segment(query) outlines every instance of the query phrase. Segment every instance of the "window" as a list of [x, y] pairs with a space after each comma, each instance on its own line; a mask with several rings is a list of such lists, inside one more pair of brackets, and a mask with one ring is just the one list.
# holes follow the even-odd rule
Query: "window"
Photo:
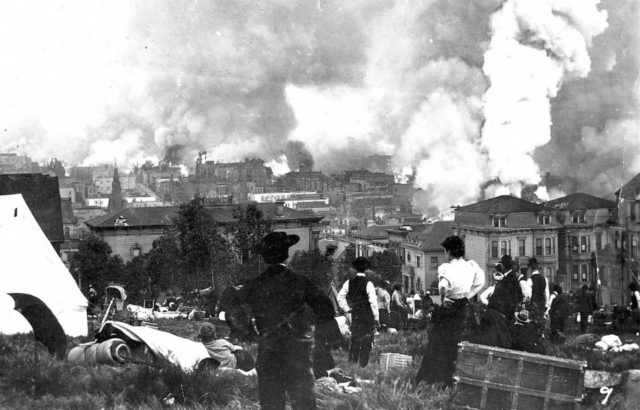
[[620, 236], [619, 232], [615, 232], [615, 247], [616, 249], [620, 249]]
[[551, 255], [551, 238], [545, 238], [545, 255]]
[[436, 280], [431, 283], [430, 288], [432, 296], [436, 296], [439, 295], [438, 281]]
[[581, 253], [587, 252], [587, 237], [585, 236], [581, 236], [580, 239], [580, 249]]
[[538, 224], [541, 225], [549, 225], [550, 223], [550, 215], [539, 215], [538, 218]]
[[498, 258], [498, 242], [496, 241], [492, 241], [491, 246], [492, 247], [491, 252], [491, 257], [494, 258]]
[[587, 280], [587, 265], [583, 264], [582, 266], [581, 264], [581, 280], [582, 282], [586, 282]]
[[501, 251], [500, 255], [502, 256], [507, 255], [507, 242], [505, 241], [501, 241]]
[[519, 256], [525, 256], [525, 241], [524, 239], [520, 239], [518, 240], [519, 248]]
[[578, 253], [578, 237], [576, 236], [572, 236], [571, 238], [571, 242], [572, 252], [574, 253]]
[[539, 239], [536, 239], [536, 255], [542, 255], [543, 253], [543, 243], [541, 238], [537, 238]]
[[407, 262], [409, 262], [410, 264], [411, 260], [411, 254], [409, 253], [407, 253]]
[[579, 266], [577, 265], [573, 265], [572, 267], [572, 271], [573, 279], [574, 281], [578, 281], [579, 273]]
[[585, 221], [585, 214], [582, 212], [576, 212], [572, 213], [572, 222], [575, 223], [584, 223]]
[[437, 269], [438, 265], [438, 258], [436, 257], [430, 257], [431, 261], [430, 265], [431, 269]]
[[493, 217], [493, 226], [496, 227], [506, 227], [506, 217]]
[[596, 242], [596, 251], [602, 250], [602, 234], [596, 234], [596, 238], [595, 236]]
[[555, 246], [556, 242], [555, 244], [555, 238], [552, 238], [552, 254], [555, 254], [556, 247]]
[[636, 257], [637, 255], [637, 236], [633, 234], [630, 236], [631, 240], [631, 257]]
[[421, 257], [420, 256], [416, 256], [416, 266], [418, 267], [422, 266], [420, 265], [420, 261]]
[[545, 270], [545, 275], [547, 279], [548, 283], [551, 283], [552, 279], [551, 274], [552, 276], [552, 268], [550, 267], [546, 267]]
[[141, 249], [139, 245], [137, 243], [132, 249], [132, 256], [133, 258], [137, 257], [141, 255]]

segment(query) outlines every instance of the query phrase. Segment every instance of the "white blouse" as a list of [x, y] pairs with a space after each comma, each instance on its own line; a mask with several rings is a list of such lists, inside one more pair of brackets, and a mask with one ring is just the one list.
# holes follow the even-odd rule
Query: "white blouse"
[[467, 261], [463, 259], [452, 259], [451, 262], [440, 265], [438, 269], [439, 288], [447, 288], [445, 296], [449, 299], [471, 298], [477, 294], [483, 286], [485, 282], [485, 277], [484, 272], [475, 261], [471, 260]]

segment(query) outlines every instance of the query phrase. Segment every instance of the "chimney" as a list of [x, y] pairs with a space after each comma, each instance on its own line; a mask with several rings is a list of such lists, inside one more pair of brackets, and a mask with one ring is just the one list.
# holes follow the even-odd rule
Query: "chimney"
[[284, 201], [276, 201], [276, 216], [284, 216]]

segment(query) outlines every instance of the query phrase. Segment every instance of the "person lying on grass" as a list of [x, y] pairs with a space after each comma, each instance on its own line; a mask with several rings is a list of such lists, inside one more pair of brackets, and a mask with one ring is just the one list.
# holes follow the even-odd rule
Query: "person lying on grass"
[[213, 361], [215, 368], [227, 368], [240, 370], [244, 373], [252, 371], [255, 367], [255, 361], [251, 354], [244, 350], [242, 346], [235, 345], [224, 339], [217, 337], [215, 327], [210, 323], [204, 322], [201, 327], [198, 335]]

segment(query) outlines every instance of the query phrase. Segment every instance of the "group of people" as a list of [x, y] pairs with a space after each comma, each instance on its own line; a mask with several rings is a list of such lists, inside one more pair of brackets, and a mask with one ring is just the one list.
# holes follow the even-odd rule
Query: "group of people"
[[[571, 312], [571, 300], [557, 284], [550, 290], [546, 278], [539, 272], [536, 258], [529, 259], [530, 278], [518, 270], [510, 256], [504, 255], [493, 273], [493, 284], [480, 294], [485, 284], [484, 272], [475, 261], [465, 259], [465, 243], [459, 236], [450, 236], [441, 243], [448, 261], [438, 267], [438, 289], [441, 303], [432, 313], [432, 326], [426, 351], [415, 380], [416, 385], [421, 382], [452, 384], [458, 345], [463, 340], [492, 346], [543, 353], [543, 329], [549, 319], [552, 337], [560, 335]], [[247, 307], [253, 314], [258, 334], [258, 354], [255, 362], [258, 380], [259, 401], [262, 409], [285, 409], [287, 395], [293, 409], [316, 409], [314, 388], [315, 379], [329, 375], [340, 381], [350, 380], [335, 364], [331, 352], [332, 347], [341, 337], [337, 324], [333, 305], [327, 294], [305, 277], [294, 273], [285, 263], [289, 255], [289, 248], [299, 241], [299, 237], [281, 232], [273, 232], [264, 237], [260, 246], [260, 253], [267, 265], [264, 271], [235, 289], [233, 304]], [[371, 264], [366, 258], [359, 257], [352, 263], [357, 275], [344, 283], [338, 294], [338, 306], [349, 316], [351, 333], [348, 361], [363, 367], [368, 365], [376, 331], [389, 328], [407, 305], [400, 285], [395, 285], [391, 295], [389, 282], [376, 285], [364, 274]], [[244, 356], [238, 357], [242, 349], [228, 342], [215, 342], [215, 335], [207, 323], [200, 333], [217, 362], [246, 366], [253, 363]], [[580, 291], [574, 304], [585, 317], [596, 308], [588, 288]], [[487, 306], [481, 314], [473, 309], [470, 302], [477, 297]], [[640, 286], [632, 290], [636, 299], [636, 310], [640, 311]], [[306, 306], [313, 311], [314, 324], [309, 322]], [[428, 295], [419, 297], [423, 310]]]

